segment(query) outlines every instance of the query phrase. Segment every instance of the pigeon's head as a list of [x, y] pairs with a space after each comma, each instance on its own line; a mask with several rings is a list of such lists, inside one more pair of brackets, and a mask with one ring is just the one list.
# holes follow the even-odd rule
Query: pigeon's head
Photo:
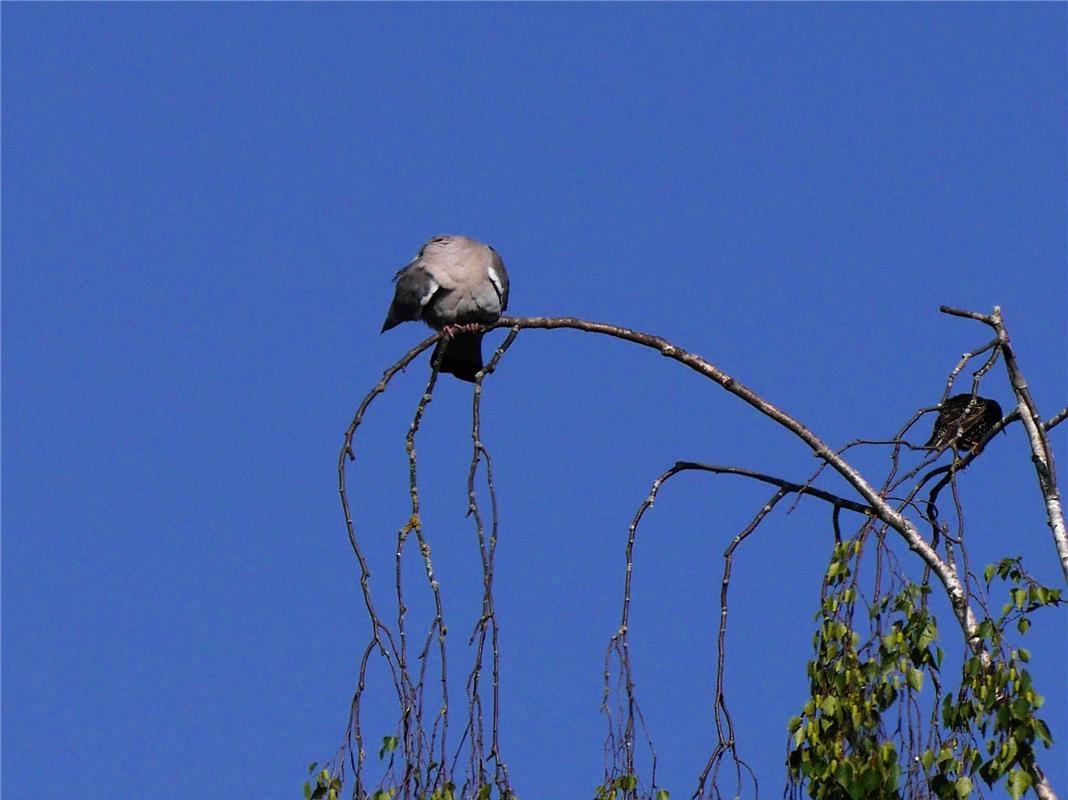
[[417, 257], [422, 257], [426, 255], [432, 254], [437, 251], [442, 251], [448, 248], [457, 240], [465, 238], [451, 235], [439, 235], [432, 238], [425, 243], [420, 250]]

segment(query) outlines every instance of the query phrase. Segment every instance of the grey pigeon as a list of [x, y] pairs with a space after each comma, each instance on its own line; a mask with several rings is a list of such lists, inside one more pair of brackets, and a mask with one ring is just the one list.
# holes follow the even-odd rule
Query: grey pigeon
[[414, 260], [400, 270], [395, 277], [395, 295], [382, 328], [383, 332], [405, 321], [422, 320], [436, 330], [445, 330], [451, 337], [442, 356], [441, 370], [471, 383], [483, 366], [481, 343], [484, 333], [479, 326], [495, 322], [507, 306], [509, 286], [508, 276], [500, 255], [491, 247], [468, 237], [443, 235], [432, 238], [420, 250]]

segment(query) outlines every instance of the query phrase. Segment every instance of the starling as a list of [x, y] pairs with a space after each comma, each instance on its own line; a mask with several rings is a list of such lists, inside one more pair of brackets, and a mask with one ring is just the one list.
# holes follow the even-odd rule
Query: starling
[[991, 429], [1001, 420], [1002, 410], [996, 401], [969, 394], [960, 394], [947, 399], [942, 405], [931, 436], [925, 447], [940, 450], [952, 444], [960, 451], [973, 451]]

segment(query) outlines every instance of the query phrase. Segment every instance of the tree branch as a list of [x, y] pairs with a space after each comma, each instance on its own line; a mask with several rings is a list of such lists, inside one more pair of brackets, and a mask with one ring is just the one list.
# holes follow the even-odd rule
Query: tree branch
[[976, 617], [968, 603], [964, 586], [954, 569], [942, 559], [921, 534], [914, 524], [890, 505], [863, 477], [859, 472], [803, 424], [762, 398], [758, 394], [705, 359], [675, 345], [661, 337], [606, 323], [592, 322], [570, 317], [549, 318], [545, 317], [516, 318], [503, 317], [488, 328], [543, 329], [568, 328], [610, 336], [651, 348], [707, 377], [796, 435], [820, 458], [824, 460], [848, 482], [874, 510], [875, 516], [899, 534], [913, 551], [931, 568], [945, 588], [953, 610], [971, 649], [978, 650], [982, 646]]
[[[1017, 362], [999, 307], [995, 306], [992, 314], [986, 315], [942, 305], [939, 309], [945, 314], [973, 319], [982, 322], [992, 328], [997, 335], [998, 345], [1004, 356], [1010, 382], [1017, 400], [1017, 411], [1026, 430], [1032, 453], [1032, 460], [1036, 470], [1039, 488], [1042, 493], [1047, 511], [1047, 521], [1051, 530], [1064, 576], [1068, 583], [1068, 533], [1066, 529], [1062, 506], [1056, 480], [1055, 468], [1046, 428], [1031, 395], [1028, 384]], [[1058, 421], [1055, 417], [1050, 427]]]
[[868, 516], [875, 516], [874, 510], [870, 507], [813, 487], [740, 467], [721, 466], [697, 462], [679, 461], [660, 478], [665, 479], [680, 471], [695, 470], [748, 477], [781, 488], [787, 493], [797, 493], [801, 495], [808, 495], [825, 501], [837, 508], [844, 508]]

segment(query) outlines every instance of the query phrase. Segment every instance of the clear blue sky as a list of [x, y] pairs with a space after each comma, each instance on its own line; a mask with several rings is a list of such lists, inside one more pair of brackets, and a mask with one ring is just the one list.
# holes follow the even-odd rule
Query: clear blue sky
[[[515, 315], [576, 315], [656, 332], [705, 356], [807, 423], [830, 443], [891, 435], [916, 408], [936, 402], [959, 354], [987, 340], [983, 327], [937, 314], [939, 303], [1004, 312], [1040, 410], [1050, 415], [1066, 403], [1066, 8], [1065, 4], [716, 5], [3, 4], [3, 769], [9, 796], [297, 797], [307, 762], [331, 755], [341, 739], [367, 626], [336, 494], [335, 455], [357, 402], [390, 363], [427, 332], [411, 324], [379, 336], [394, 273], [431, 234], [461, 232], [493, 243], [509, 265]], [[524, 333], [485, 392], [485, 440], [496, 460], [502, 519], [497, 581], [504, 664], [504, 753], [524, 798], [585, 797], [600, 779], [604, 719], [598, 714], [603, 648], [617, 624], [626, 525], [653, 478], [677, 458], [737, 464], [802, 479], [814, 465], [805, 448], [740, 402], [667, 360], [618, 342], [566, 332]], [[686, 797], [710, 748], [712, 650], [722, 549], [769, 493], [737, 481], [689, 476], [666, 488], [638, 540], [633, 631], [637, 688], [661, 756], [660, 783]], [[743, 550], [735, 569], [728, 677], [741, 750], [759, 771], [766, 797], [780, 793], [786, 722], [803, 704], [812, 621], [830, 542], [824, 510], [804, 502], [793, 515], [777, 514]], [[426, 519], [460, 657], [479, 594], [472, 527], [464, 518], [470, 387], [446, 379], [433, 400], [420, 445]], [[1018, 554], [1049, 584], [1061, 584], [1020, 426], [995, 442], [961, 481], [976, 562]], [[396, 530], [407, 518], [402, 436], [427, 373], [421, 358], [372, 409], [352, 473], [358, 523], [384, 579]], [[1027, 637], [1057, 748], [1044, 763], [1062, 797], [1068, 795], [1064, 614], [1046, 613]], [[1011, 395], [1000, 371], [984, 386], [1006, 406]], [[874, 481], [886, 466], [875, 451], [859, 460]], [[1056, 439], [1064, 475], [1068, 456], [1062, 431]], [[387, 719], [385, 698], [370, 719]]]

